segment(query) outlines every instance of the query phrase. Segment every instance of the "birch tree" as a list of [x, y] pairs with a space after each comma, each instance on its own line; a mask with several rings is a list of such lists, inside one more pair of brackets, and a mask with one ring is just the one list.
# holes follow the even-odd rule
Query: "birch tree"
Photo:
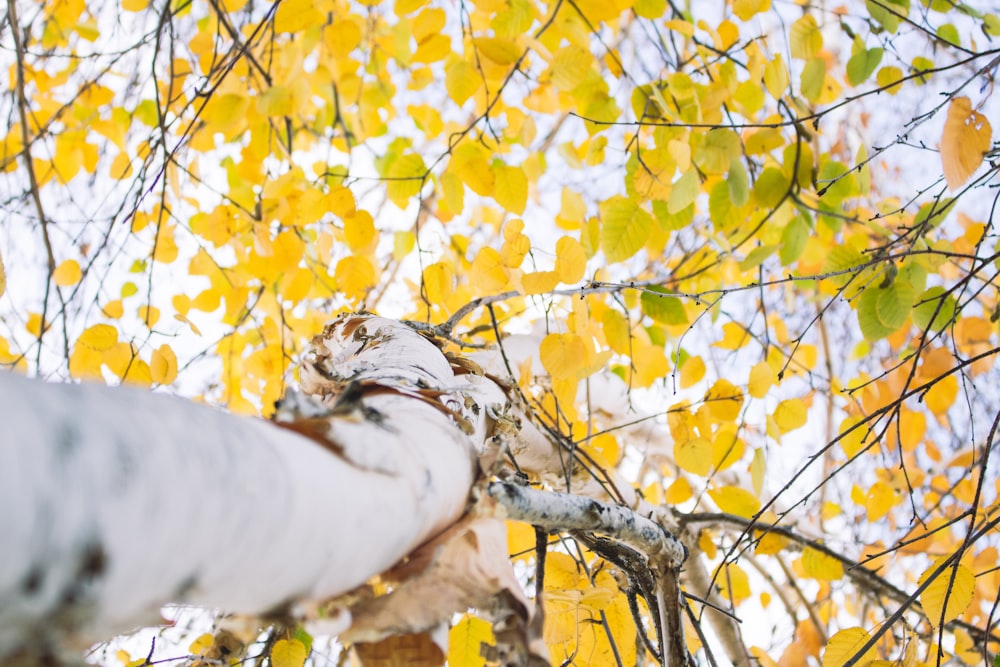
[[218, 610], [220, 625], [140, 652], [119, 641], [94, 648], [90, 660], [110, 665], [181, 659], [202, 665], [251, 660], [283, 667], [340, 660], [483, 664], [991, 665], [997, 661], [998, 572], [996, 444], [998, 313], [993, 79], [999, 62], [1000, 13], [985, 5], [937, 0], [850, 0], [839, 5], [742, 0], [684, 4], [666, 0], [349, 1], [345, 0], [7, 0], [1, 36], [0, 259], [0, 417], [0, 660], [42, 661], [85, 656], [88, 644], [160, 620], [161, 604], [190, 604]]

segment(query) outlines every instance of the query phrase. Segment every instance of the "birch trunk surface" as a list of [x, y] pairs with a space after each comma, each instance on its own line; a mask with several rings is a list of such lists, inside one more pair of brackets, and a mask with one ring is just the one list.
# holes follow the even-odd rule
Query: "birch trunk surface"
[[[0, 657], [28, 644], [75, 637], [84, 643], [157, 621], [163, 603], [183, 602], [259, 615], [297, 600], [322, 598], [348, 591], [384, 570], [463, 514], [476, 466], [475, 436], [483, 438], [487, 410], [474, 399], [503, 396], [478, 378], [457, 376], [437, 346], [403, 325], [374, 317], [337, 319], [317, 341], [302, 373], [304, 385], [315, 394], [284, 408], [285, 425], [237, 416], [176, 398], [130, 388], [45, 383], [5, 373], [0, 379]], [[434, 400], [420, 394], [435, 387]], [[345, 402], [344, 388], [357, 394]]]

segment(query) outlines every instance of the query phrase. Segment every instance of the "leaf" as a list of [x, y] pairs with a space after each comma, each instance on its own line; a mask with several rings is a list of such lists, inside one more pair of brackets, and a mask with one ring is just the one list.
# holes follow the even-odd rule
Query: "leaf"
[[476, 70], [475, 66], [463, 60], [455, 60], [445, 68], [445, 85], [450, 98], [460, 107], [481, 88], [483, 81], [482, 75]]
[[723, 512], [746, 518], [752, 518], [760, 509], [760, 502], [750, 491], [737, 486], [724, 486], [718, 489], [709, 489], [708, 494]]
[[668, 213], [672, 215], [676, 214], [692, 204], [700, 191], [700, 180], [696, 170], [692, 169], [684, 173], [679, 180], [674, 183], [669, 196], [668, 205]]
[[656, 322], [673, 326], [684, 325], [689, 322], [686, 310], [678, 297], [664, 287], [652, 286], [645, 289], [640, 298], [643, 312]]
[[970, 100], [966, 97], [957, 97], [952, 100], [949, 106], [941, 143], [941, 157], [944, 174], [949, 188], [955, 190], [965, 183], [981, 164], [985, 153], [989, 150], [992, 138], [992, 132], [990, 124], [986, 117], [972, 109]]
[[902, 326], [910, 315], [915, 297], [915, 291], [910, 284], [901, 279], [895, 281], [887, 288], [877, 290], [876, 305], [876, 313], [880, 321], [886, 328], [895, 330]]
[[854, 54], [848, 61], [846, 68], [847, 81], [853, 86], [857, 86], [864, 82], [875, 72], [883, 57], [884, 49], [879, 47], [869, 49], [863, 49]]
[[[959, 563], [943, 568], [936, 577], [920, 594], [920, 600], [928, 619], [936, 629], [943, 623], [947, 623], [964, 613], [972, 601], [976, 583], [975, 574], [967, 567]], [[943, 564], [947, 560], [947, 556], [941, 556], [923, 572], [919, 580], [920, 586], [928, 581]]]
[[555, 272], [559, 274], [560, 281], [567, 284], [573, 284], [578, 282], [585, 276], [587, 260], [585, 251], [581, 243], [575, 239], [564, 235], [557, 241], [556, 250]]
[[823, 552], [811, 547], [807, 547], [803, 550], [802, 561], [803, 568], [807, 575], [818, 580], [825, 581], [833, 581], [838, 580], [843, 577], [844, 572], [843, 565], [839, 560]]
[[406, 208], [411, 197], [420, 192], [427, 171], [421, 156], [414, 153], [409, 153], [395, 158], [386, 175], [389, 180], [386, 186], [386, 194], [392, 202], [400, 208]]
[[554, 379], [575, 379], [584, 362], [586, 355], [586, 349], [583, 341], [577, 334], [567, 333], [565, 334], [549, 334], [542, 340], [539, 350], [539, 356], [543, 366]]
[[808, 417], [808, 412], [806, 407], [801, 399], [794, 398], [781, 401], [774, 411], [774, 420], [782, 434], [798, 429], [805, 425]]
[[792, 57], [804, 60], [811, 60], [818, 55], [823, 46], [823, 36], [814, 14], [807, 13], [794, 22], [789, 32], [789, 49]]
[[897, 494], [891, 486], [882, 480], [876, 480], [869, 489], [866, 495], [865, 504], [867, 518], [869, 522], [874, 522], [878, 521], [887, 515], [891, 508], [897, 504], [898, 500]]
[[726, 379], [719, 379], [706, 393], [705, 400], [713, 417], [720, 421], [734, 421], [738, 416], [743, 404], [744, 398], [742, 391]]
[[609, 263], [620, 262], [631, 257], [643, 247], [649, 237], [653, 224], [652, 216], [637, 205], [633, 200], [618, 195], [600, 204], [602, 222], [601, 231], [601, 245]]
[[777, 376], [771, 365], [766, 362], [759, 362], [750, 371], [748, 386], [748, 392], [752, 398], [763, 398], [767, 393], [771, 386], [777, 383]]
[[826, 62], [823, 58], [818, 57], [809, 60], [803, 68], [800, 79], [800, 91], [807, 100], [814, 103], [818, 103], [823, 93], [823, 89], [826, 78], [827, 67]]
[[[855, 656], [860, 649], [872, 638], [864, 628], [854, 627], [839, 631], [829, 639], [824, 651], [822, 661], [822, 667], [841, 667]], [[877, 657], [874, 647], [866, 651], [855, 664], [864, 665]]]
[[97, 324], [87, 328], [76, 341], [77, 346], [84, 346], [96, 351], [104, 351], [109, 349], [115, 345], [118, 341], [118, 331], [113, 326], [105, 324]]
[[712, 445], [706, 438], [696, 438], [686, 441], [675, 441], [673, 451], [676, 464], [683, 470], [689, 473], [700, 476], [707, 476], [712, 469], [713, 449]]
[[298, 639], [282, 639], [275, 642], [271, 651], [270, 662], [273, 667], [303, 667], [307, 656], [307, 652], [305, 646]]
[[[467, 667], [486, 667], [486, 656], [490, 652], [483, 650], [496, 645], [496, 641], [491, 624], [485, 620], [467, 614], [450, 629], [448, 639], [448, 665]], [[531, 530], [531, 544], [534, 545], [534, 532]]]
[[704, 360], [699, 356], [694, 356], [686, 359], [680, 367], [680, 388], [685, 389], [690, 387], [701, 381], [705, 374], [706, 370], [706, 366]]
[[152, 352], [150, 363], [150, 371], [153, 382], [162, 385], [167, 385], [172, 383], [176, 378], [178, 370], [177, 359], [175, 353], [169, 345], [164, 344]]
[[478, 252], [469, 269], [471, 286], [479, 293], [492, 294], [502, 290], [507, 286], [508, 278], [502, 263], [500, 254], [495, 248], [485, 247]]
[[487, 37], [474, 38], [473, 42], [478, 52], [492, 62], [502, 66], [510, 65], [516, 62], [520, 57], [523, 49], [510, 39]]
[[82, 277], [82, 273], [78, 262], [73, 259], [67, 259], [60, 263], [55, 269], [52, 276], [55, 283], [62, 287], [66, 287], [74, 285], [78, 283]]
[[727, 181], [730, 196], [730, 200], [735, 207], [740, 207], [746, 204], [749, 198], [749, 182], [746, 169], [743, 164], [742, 160], [736, 159], [731, 161]]
[[522, 167], [508, 166], [498, 162], [493, 165], [495, 187], [493, 195], [498, 204], [515, 215], [523, 214], [527, 201], [528, 191], [528, 181]]
[[909, 10], [909, 0], [866, 0], [865, 4], [871, 17], [890, 33], [895, 33], [898, 29], [901, 21], [908, 16]]

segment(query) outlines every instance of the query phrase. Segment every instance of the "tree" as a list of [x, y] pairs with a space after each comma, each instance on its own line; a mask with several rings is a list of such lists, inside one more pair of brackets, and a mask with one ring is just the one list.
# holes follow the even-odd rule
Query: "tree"
[[[17, 547], [0, 556], [0, 650], [43, 658], [69, 630], [119, 631], [162, 602], [189, 600], [265, 617], [246, 631], [196, 638], [188, 649], [204, 660], [259, 655], [278, 666], [302, 663], [322, 617], [371, 665], [380, 650], [435, 655], [426, 631], [454, 614], [449, 663], [678, 664], [687, 650], [704, 664], [993, 664], [998, 652], [998, 479], [989, 464], [1000, 419], [996, 383], [997, 314], [992, 78], [1000, 60], [1000, 14], [959, 2], [892, 0], [787, 6], [756, 0], [681, 7], [665, 0], [476, 3], [210, 0], [8, 2], [2, 160], [5, 218], [0, 245], [0, 364], [69, 386], [2, 377], [5, 476], [0, 526]], [[86, 488], [130, 487], [162, 521], [162, 571], [127, 539], [148, 527], [137, 510]], [[225, 535], [212, 530], [203, 556], [184, 542], [196, 499], [215, 515], [190, 530], [222, 526], [234, 498], [243, 498]], [[242, 472], [202, 500], [194, 492], [214, 457], [226, 452]], [[87, 625], [75, 603], [105, 581], [128, 582], [100, 599]], [[252, 494], [264, 478], [302, 492], [287, 504]], [[58, 519], [40, 540], [38, 513], [17, 511], [22, 490]], [[88, 466], [59, 468], [60, 448], [80, 446]], [[161, 457], [132, 469], [124, 452], [144, 445]], [[371, 548], [344, 561], [324, 561], [346, 541]], [[487, 548], [506, 527], [510, 560]], [[433, 499], [402, 487], [432, 478]], [[398, 485], [371, 486], [388, 465]], [[410, 461], [389, 454], [404, 440]], [[309, 543], [321, 523], [335, 529]]]

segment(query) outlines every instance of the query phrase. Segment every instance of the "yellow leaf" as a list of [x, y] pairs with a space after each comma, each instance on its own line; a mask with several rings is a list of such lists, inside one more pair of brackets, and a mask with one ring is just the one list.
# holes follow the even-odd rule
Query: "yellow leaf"
[[556, 255], [555, 270], [559, 275], [560, 281], [567, 284], [572, 284], [581, 280], [585, 275], [587, 259], [583, 246], [576, 240], [567, 236], [563, 236], [556, 243]]
[[991, 143], [991, 126], [986, 117], [972, 109], [970, 101], [967, 97], [957, 97], [952, 100], [949, 106], [942, 137], [940, 151], [944, 174], [949, 188], [954, 190], [963, 185], [982, 163], [984, 154], [989, 150]]
[[527, 273], [521, 278], [523, 293], [527, 295], [547, 293], [555, 289], [559, 283], [559, 274], [554, 271], [540, 271]]
[[446, 89], [450, 97], [458, 106], [462, 106], [469, 98], [479, 90], [483, 83], [483, 77], [475, 66], [463, 60], [456, 60], [447, 66], [445, 72], [445, 81]]
[[113, 326], [105, 324], [97, 324], [86, 329], [77, 340], [77, 345], [85, 346], [96, 351], [104, 351], [109, 349], [118, 342], [118, 332]]
[[549, 334], [542, 340], [539, 350], [540, 359], [544, 367], [554, 379], [575, 379], [585, 360], [586, 352], [584, 342], [578, 335], [571, 333], [564, 334]]
[[118, 319], [124, 314], [123, 302], [119, 299], [114, 300], [110, 301], [102, 307], [102, 313], [107, 317], [111, 319]]
[[454, 289], [454, 273], [450, 266], [442, 262], [437, 262], [426, 267], [422, 275], [422, 287], [427, 300], [433, 305], [443, 305]]
[[713, 446], [707, 439], [698, 437], [685, 441], [674, 441], [674, 456], [676, 464], [684, 471], [700, 476], [707, 476], [712, 468]]
[[580, 447], [585, 451], [600, 465], [607, 468], [612, 468], [616, 466], [621, 458], [621, 448], [616, 437], [612, 434], [608, 433], [601, 433], [584, 442]]
[[296, 639], [282, 639], [275, 642], [271, 651], [270, 662], [273, 667], [303, 667], [307, 656], [307, 652], [303, 643]]
[[872, 484], [866, 495], [866, 501], [865, 505], [867, 514], [868, 521], [873, 522], [877, 521], [884, 517], [894, 505], [899, 501], [896, 493], [890, 485], [883, 481], [879, 480]]
[[505, 165], [501, 163], [496, 163], [493, 168], [494, 174], [494, 199], [505, 209], [517, 215], [523, 214], [527, 202], [528, 188], [528, 181], [523, 169], [519, 167]]
[[777, 377], [772, 367], [766, 362], [760, 362], [751, 369], [749, 379], [748, 392], [752, 398], [762, 398], [767, 395], [768, 390], [776, 383]]
[[[853, 627], [839, 631], [829, 639], [823, 654], [822, 667], [840, 667], [856, 656], [854, 655], [872, 638], [867, 631], [859, 627]], [[877, 657], [874, 648], [870, 648], [857, 660], [856, 664], [864, 665]]]
[[600, 210], [602, 221], [600, 242], [609, 263], [620, 262], [631, 257], [641, 249], [648, 239], [654, 224], [652, 216], [636, 204], [634, 200], [619, 195], [601, 203]]
[[210, 633], [204, 633], [196, 638], [189, 646], [189, 652], [193, 655], [197, 656], [204, 655], [214, 644], [214, 636]]
[[376, 231], [372, 217], [367, 211], [358, 211], [353, 215], [347, 216], [344, 220], [344, 236], [349, 248], [355, 253], [369, 252], [376, 240]]
[[803, 568], [807, 575], [818, 580], [827, 581], [832, 581], [839, 580], [843, 575], [843, 564], [838, 560], [818, 550], [811, 547], [807, 547], [803, 550], [802, 561]]
[[342, 259], [337, 263], [334, 274], [334, 279], [339, 291], [343, 292], [348, 298], [358, 300], [363, 298], [374, 285], [375, 281], [375, 269], [367, 258], [360, 256], [352, 255]]
[[792, 57], [805, 60], [816, 58], [823, 46], [823, 35], [814, 15], [808, 12], [793, 23], [790, 30], [789, 45]]
[[742, 458], [745, 451], [745, 444], [743, 440], [739, 439], [735, 430], [732, 426], [723, 426], [716, 434], [713, 440], [713, 465], [716, 471], [723, 470], [732, 465]]
[[709, 495], [723, 512], [746, 518], [752, 518], [760, 509], [760, 500], [749, 491], [737, 486], [724, 486], [718, 489], [712, 489], [708, 491]]
[[169, 345], [164, 344], [152, 352], [150, 364], [150, 370], [153, 382], [162, 385], [166, 385], [172, 383], [176, 378], [178, 369], [176, 356], [172, 349]]
[[714, 346], [729, 350], [736, 350], [741, 348], [750, 342], [751, 338], [743, 326], [735, 322], [727, 322], [723, 324], [723, 339], [715, 343]]
[[705, 400], [713, 417], [721, 421], [734, 421], [738, 416], [743, 404], [744, 397], [741, 391], [726, 379], [719, 379], [705, 395]]
[[509, 39], [485, 37], [481, 37], [473, 40], [475, 46], [479, 53], [491, 61], [501, 66], [511, 65], [519, 59], [523, 50], [513, 41]]
[[664, 498], [667, 503], [674, 505], [685, 502], [692, 497], [693, 493], [690, 485], [685, 477], [679, 477], [666, 489]]
[[124, 376], [122, 378], [123, 383], [144, 387], [149, 387], [152, 383], [152, 377], [149, 365], [142, 359], [134, 357], [127, 366]]
[[766, 472], [766, 461], [763, 448], [757, 448], [754, 451], [752, 460], [750, 466], [751, 479], [755, 494], [759, 497], [762, 491], [764, 479]]
[[282, 0], [274, 14], [273, 25], [274, 32], [298, 32], [313, 26], [320, 26], [325, 23], [323, 15], [316, 9], [314, 0]]
[[954, 375], [949, 375], [938, 380], [924, 395], [924, 401], [927, 406], [939, 419], [943, 419], [946, 413], [956, 399], [958, 392], [958, 382]]
[[79, 264], [76, 260], [68, 259], [59, 264], [53, 272], [53, 279], [58, 286], [65, 287], [75, 285], [80, 281], [82, 274]]
[[861, 422], [860, 418], [854, 417], [847, 417], [840, 423], [840, 433], [844, 434], [838, 439], [841, 447], [848, 459], [852, 458], [862, 449], [867, 432], [867, 427], [863, 426], [857, 426], [854, 430], [847, 434], [848, 429], [854, 427]]
[[782, 434], [786, 433], [804, 426], [807, 420], [808, 414], [807, 408], [801, 399], [794, 398], [781, 401], [774, 411], [774, 420]]
[[663, 347], [655, 345], [645, 345], [637, 346], [633, 345], [632, 364], [634, 368], [632, 383], [639, 387], [647, 387], [666, 376], [670, 371], [670, 366], [665, 354]]
[[149, 5], [149, 0], [121, 0], [121, 8], [126, 11], [137, 12], [145, 10]]
[[[486, 664], [483, 649], [489, 647], [495, 646], [496, 642], [491, 623], [466, 613], [463, 618], [450, 629], [448, 637], [448, 664], [467, 667], [482, 667]], [[534, 541], [534, 531], [528, 527], [532, 534], [532, 545]]]
[[[943, 622], [947, 623], [965, 612], [972, 601], [976, 582], [975, 576], [969, 568], [959, 563], [945, 568], [935, 578], [920, 594], [920, 601], [927, 615], [928, 620], [937, 628]], [[941, 556], [920, 576], [919, 584], [923, 585], [946, 560], [948, 556]]]
[[160, 312], [158, 308], [151, 306], [144, 305], [137, 308], [137, 315], [139, 319], [151, 328], [158, 322], [160, 316]]
[[745, 571], [737, 565], [731, 563], [725, 565], [722, 571], [717, 573], [715, 580], [719, 587], [719, 591], [723, 598], [734, 602], [738, 602], [747, 598], [751, 595], [751, 589], [749, 583], [749, 579]]
[[500, 254], [495, 248], [483, 247], [477, 254], [470, 267], [470, 281], [473, 288], [479, 293], [490, 294], [500, 292], [507, 286], [508, 278], [502, 263]]
[[680, 385], [682, 389], [688, 388], [701, 381], [705, 374], [706, 370], [706, 366], [704, 360], [699, 356], [694, 356], [685, 360], [680, 368]]

